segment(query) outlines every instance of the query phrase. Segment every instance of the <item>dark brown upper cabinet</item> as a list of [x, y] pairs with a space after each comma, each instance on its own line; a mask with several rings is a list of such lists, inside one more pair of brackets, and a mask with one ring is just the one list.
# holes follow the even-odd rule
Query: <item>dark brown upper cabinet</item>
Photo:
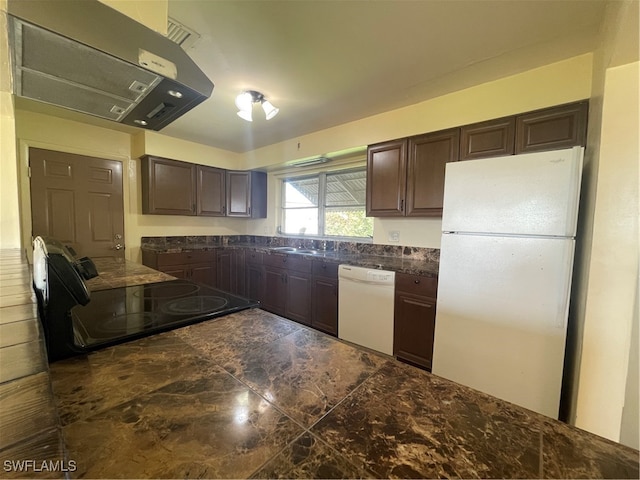
[[217, 168], [197, 165], [197, 215], [202, 216], [226, 216], [226, 207], [225, 170]]
[[459, 149], [459, 130], [457, 128], [374, 145], [368, 148], [367, 169], [367, 216], [384, 217], [400, 217], [404, 216], [419, 217], [440, 216], [442, 212], [445, 167], [446, 163], [457, 160]]
[[189, 163], [151, 156], [145, 156], [141, 158], [142, 194], [142, 212], [146, 214], [187, 215], [196, 215], [196, 165]]
[[588, 101], [584, 101], [536, 111], [516, 116], [516, 143], [515, 154], [574, 147], [573, 146], [585, 146], [588, 110]]
[[263, 172], [251, 171], [226, 171], [226, 177], [227, 199], [227, 216], [232, 217], [261, 218], [267, 218], [267, 174]]
[[141, 157], [142, 173], [142, 213], [149, 214], [213, 216], [226, 216], [256, 218], [266, 218], [267, 192], [267, 176], [265, 172], [243, 171], [232, 171], [147, 155]]
[[470, 160], [482, 158], [509, 155], [515, 154], [515, 117], [512, 116], [478, 123], [461, 127], [460, 146], [460, 160]]
[[460, 129], [456, 128], [409, 138], [408, 150], [407, 190], [405, 215], [409, 217], [416, 216], [423, 217], [442, 216], [445, 170], [446, 163], [458, 161], [459, 156]]
[[367, 152], [366, 215], [376, 217], [391, 217], [404, 216], [404, 208], [406, 187], [407, 149], [407, 139], [400, 139], [369, 146]]

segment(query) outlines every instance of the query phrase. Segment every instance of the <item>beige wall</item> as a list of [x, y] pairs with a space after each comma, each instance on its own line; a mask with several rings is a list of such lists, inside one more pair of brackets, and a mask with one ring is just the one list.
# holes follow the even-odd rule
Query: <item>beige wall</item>
[[[629, 343], [632, 322], [637, 322], [637, 263], [634, 280], [627, 273], [623, 291], [635, 290], [634, 295], [620, 295], [615, 277], [619, 272], [616, 251], [620, 250], [626, 261], [633, 263], [637, 259], [638, 235], [631, 246], [627, 237], [618, 237], [614, 232], [620, 233], [620, 221], [629, 226], [628, 208], [635, 209], [636, 223], [638, 213], [637, 188], [638, 100], [638, 2], [626, 0], [608, 3], [601, 30], [600, 44], [594, 53], [593, 85], [590, 103], [589, 125], [581, 202], [568, 347], [565, 387], [569, 402], [566, 409], [569, 421], [585, 429], [618, 441], [623, 430], [625, 443], [638, 449], [638, 403], [637, 380], [629, 381], [630, 376], [637, 375], [638, 365], [633, 363], [634, 354]], [[618, 169], [635, 176], [631, 184], [616, 175]], [[619, 192], [615, 184], [618, 180], [623, 181]], [[604, 330], [604, 340], [601, 344], [599, 336]], [[619, 303], [614, 305], [607, 299], [616, 299]], [[627, 125], [620, 120], [630, 117]], [[613, 132], [621, 137], [615, 138]]]
[[606, 70], [603, 101], [597, 188], [595, 203], [591, 254], [590, 258], [579, 383], [576, 414], [576, 425], [614, 440], [619, 440], [629, 364], [630, 341], [638, 284], [638, 148], [640, 124], [638, 120], [639, 90], [639, 73], [640, 63], [626, 65]]
[[17, 248], [21, 247], [20, 230], [20, 218], [18, 197], [17, 172], [17, 164], [15, 138], [15, 115], [13, 98], [11, 94], [12, 90], [9, 59], [6, 10], [6, 0], [0, 0], [0, 248]]
[[167, 35], [168, 0], [98, 0], [103, 3], [154, 30], [164, 35]]

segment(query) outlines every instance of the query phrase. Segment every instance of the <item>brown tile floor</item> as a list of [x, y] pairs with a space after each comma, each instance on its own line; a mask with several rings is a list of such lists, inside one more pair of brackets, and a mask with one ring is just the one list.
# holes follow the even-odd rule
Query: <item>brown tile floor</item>
[[102, 478], [463, 478], [539, 478], [543, 477], [638, 478], [638, 452], [429, 374], [386, 357], [350, 345], [261, 310], [255, 309], [52, 364], [51, 376], [69, 459], [78, 462], [73, 477]]

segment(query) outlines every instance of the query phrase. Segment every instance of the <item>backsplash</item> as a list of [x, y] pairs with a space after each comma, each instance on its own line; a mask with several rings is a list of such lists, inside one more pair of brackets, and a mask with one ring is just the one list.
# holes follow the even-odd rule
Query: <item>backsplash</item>
[[356, 254], [396, 257], [402, 257], [417, 260], [439, 261], [440, 249], [405, 246], [397, 246], [377, 244], [330, 240], [308, 239], [281, 237], [256, 236], [251, 235], [232, 235], [228, 236], [182, 236], [160, 237], [141, 237], [141, 248], [181, 251], [185, 249], [202, 249], [233, 245], [272, 247], [283, 246], [289, 246]]

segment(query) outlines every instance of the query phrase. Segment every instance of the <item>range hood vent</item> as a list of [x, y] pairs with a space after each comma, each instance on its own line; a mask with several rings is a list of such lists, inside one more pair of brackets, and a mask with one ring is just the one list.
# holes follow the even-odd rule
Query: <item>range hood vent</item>
[[169, 16], [167, 24], [167, 38], [179, 45], [185, 51], [192, 47], [196, 41], [200, 38], [200, 35], [192, 29], [180, 23]]
[[9, 0], [7, 5], [10, 38], [14, 93], [19, 96], [88, 114], [124, 124], [155, 130], [161, 129], [209, 97], [213, 89], [213, 84], [177, 44], [96, 0], [29, 0]]

